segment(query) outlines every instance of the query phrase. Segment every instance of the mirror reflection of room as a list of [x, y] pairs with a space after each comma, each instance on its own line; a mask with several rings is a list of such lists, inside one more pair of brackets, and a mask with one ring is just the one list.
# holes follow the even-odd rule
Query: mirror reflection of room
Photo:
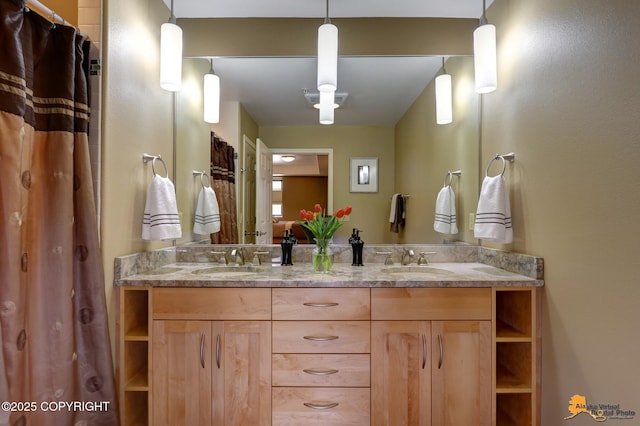
[[272, 202], [273, 244], [279, 244], [286, 233], [293, 234], [299, 244], [309, 243], [310, 239], [298, 222], [300, 218], [299, 213], [301, 209], [310, 209], [317, 203], [326, 207], [328, 199], [328, 155], [316, 154], [273, 154]]

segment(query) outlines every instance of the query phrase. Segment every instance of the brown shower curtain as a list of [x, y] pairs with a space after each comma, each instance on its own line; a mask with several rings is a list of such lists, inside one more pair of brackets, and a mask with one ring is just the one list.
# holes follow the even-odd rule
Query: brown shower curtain
[[89, 114], [85, 56], [88, 41], [74, 28], [62, 25], [53, 26], [44, 17], [24, 10], [24, 1], [0, 0], [0, 328], [2, 347], [0, 353], [0, 401], [9, 401], [0, 411], [0, 424], [23, 425], [118, 425], [116, 395], [109, 340], [104, 284], [88, 149], [88, 124]]
[[212, 185], [218, 201], [220, 212], [221, 227], [220, 232], [211, 235], [211, 242], [215, 244], [238, 244], [237, 215], [235, 177], [235, 164], [234, 160], [235, 152], [233, 147], [211, 132], [211, 167]]

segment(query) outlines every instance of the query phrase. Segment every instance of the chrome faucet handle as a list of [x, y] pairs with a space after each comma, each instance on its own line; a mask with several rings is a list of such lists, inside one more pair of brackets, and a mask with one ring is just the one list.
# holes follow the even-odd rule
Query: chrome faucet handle
[[412, 261], [412, 260], [415, 255], [413, 250], [404, 248], [402, 254], [401, 261], [402, 265], [407, 265], [413, 262]]
[[216, 251], [210, 251], [209, 253], [212, 255], [217, 256], [221, 256], [218, 260], [219, 263], [224, 263], [226, 266], [229, 262], [228, 259], [227, 254], [226, 252]]
[[260, 256], [263, 255], [268, 255], [271, 253], [268, 251], [254, 251], [253, 255], [254, 255], [252, 262], [253, 264], [257, 266], [262, 265], [262, 260]]
[[230, 256], [232, 256], [234, 260], [235, 264], [239, 266], [244, 265], [245, 261], [245, 252], [244, 248], [240, 247], [241, 248], [232, 248], [230, 252]]
[[386, 256], [385, 260], [384, 261], [384, 265], [393, 265], [393, 261], [391, 257], [392, 256], [392, 252], [390, 251], [379, 251], [381, 252], [376, 252], [376, 255], [381, 255]]
[[420, 252], [420, 254], [417, 263], [420, 266], [428, 265], [430, 263], [429, 262], [426, 257], [426, 256], [430, 255], [434, 255], [437, 253], [435, 252]]

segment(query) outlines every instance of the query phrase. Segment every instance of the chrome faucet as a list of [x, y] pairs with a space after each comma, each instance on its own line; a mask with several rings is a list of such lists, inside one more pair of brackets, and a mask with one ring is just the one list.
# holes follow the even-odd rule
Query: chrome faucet
[[242, 247], [238, 248], [235, 248], [231, 249], [230, 254], [236, 265], [244, 265], [245, 263], [245, 249]]
[[407, 265], [411, 263], [415, 255], [413, 250], [404, 248], [402, 253], [401, 262], [402, 265]]

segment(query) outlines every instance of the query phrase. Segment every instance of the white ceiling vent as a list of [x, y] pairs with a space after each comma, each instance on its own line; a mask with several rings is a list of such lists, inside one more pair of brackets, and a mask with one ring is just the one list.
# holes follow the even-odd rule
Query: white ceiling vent
[[[303, 90], [304, 96], [308, 104], [314, 108], [319, 109], [320, 97], [319, 92], [308, 92], [307, 90]], [[335, 108], [342, 107], [344, 103], [349, 95], [348, 93], [341, 93], [335, 92]]]

